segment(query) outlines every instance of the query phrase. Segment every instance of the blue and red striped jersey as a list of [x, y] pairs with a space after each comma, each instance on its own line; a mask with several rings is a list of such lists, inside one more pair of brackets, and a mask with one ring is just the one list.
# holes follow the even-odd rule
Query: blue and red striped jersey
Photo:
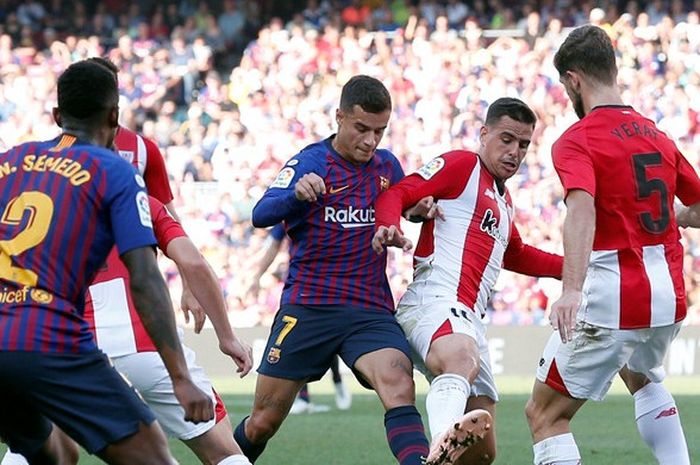
[[75, 353], [96, 350], [94, 339], [83, 317], [85, 291], [115, 242], [121, 254], [136, 248], [155, 244], [144, 181], [133, 167], [109, 150], [77, 141], [75, 137], [65, 134], [53, 141], [21, 144], [0, 156], [0, 350]]
[[[288, 161], [253, 210], [253, 224], [258, 227], [269, 227], [283, 220], [291, 242], [289, 271], [281, 300], [281, 304], [338, 305], [394, 311], [394, 304], [385, 270], [387, 254], [378, 255], [370, 248], [374, 230], [374, 205], [378, 195], [403, 177], [403, 170], [394, 155], [387, 150], [378, 149], [372, 159], [364, 165], [356, 166], [342, 158], [333, 148], [330, 138], [308, 146]], [[294, 185], [303, 175], [312, 172], [323, 178], [327, 192], [314, 203], [298, 201], [294, 193]]]

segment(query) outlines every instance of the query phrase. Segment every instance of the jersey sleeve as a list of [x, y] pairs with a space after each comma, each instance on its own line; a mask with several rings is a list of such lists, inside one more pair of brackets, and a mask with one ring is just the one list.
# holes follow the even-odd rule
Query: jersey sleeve
[[677, 172], [676, 189], [676, 195], [685, 206], [692, 205], [700, 201], [700, 179], [690, 163], [688, 161], [679, 151], [678, 154]]
[[[422, 167], [415, 173], [408, 176], [379, 196], [375, 208], [376, 227], [383, 226], [387, 227], [391, 226], [400, 227], [401, 213], [407, 208], [412, 206], [425, 197], [432, 196], [435, 200], [452, 198], [459, 194], [466, 184], [478, 160], [477, 156], [463, 151], [453, 151], [437, 157]], [[459, 177], [454, 175], [460, 173]]]
[[146, 147], [146, 153], [147, 159], [144, 177], [149, 195], [154, 197], [164, 204], [171, 202], [174, 198], [170, 185], [165, 163], [163, 156], [155, 142], [143, 136], [142, 138]]
[[123, 160], [114, 157], [114, 162], [106, 169], [107, 185], [105, 200], [108, 204], [110, 218], [115, 242], [120, 255], [136, 248], [155, 245], [156, 241], [154, 236], [148, 196], [145, 190], [145, 183], [134, 167]]
[[269, 233], [271, 238], [276, 241], [280, 242], [281, 241], [285, 238], [286, 234], [283, 223], [279, 223], [272, 227], [272, 228]]
[[531, 276], [540, 277], [550, 277], [561, 279], [563, 270], [563, 257], [560, 255], [546, 252], [524, 243], [514, 222], [511, 227], [511, 236], [504, 255], [503, 266], [507, 270]]
[[572, 190], [584, 190], [594, 197], [596, 189], [595, 172], [589, 151], [585, 149], [583, 142], [576, 132], [571, 132], [563, 135], [554, 145], [552, 149], [553, 164], [565, 190], [565, 196]]
[[174, 219], [169, 213], [164, 205], [159, 200], [152, 196], [149, 196], [149, 204], [155, 236], [159, 247], [167, 257], [167, 247], [172, 240], [179, 237], [187, 237], [187, 235], [179, 222]]
[[392, 154], [392, 175], [391, 184], [393, 185], [397, 184], [400, 180], [404, 178], [405, 174], [401, 165], [397, 158]]
[[278, 174], [254, 208], [252, 214], [252, 222], [255, 227], [270, 227], [290, 217], [298, 215], [309, 208], [309, 202], [298, 200], [295, 195], [294, 187], [297, 181], [307, 173], [315, 173], [323, 178], [322, 163], [313, 157], [313, 153], [303, 152], [288, 161]]

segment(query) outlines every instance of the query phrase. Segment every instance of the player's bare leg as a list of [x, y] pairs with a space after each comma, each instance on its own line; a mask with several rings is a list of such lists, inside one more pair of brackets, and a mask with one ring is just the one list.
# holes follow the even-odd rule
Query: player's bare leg
[[[485, 439], [493, 423], [491, 412], [486, 410], [474, 410], [465, 414], [470, 397], [471, 385], [478, 375], [480, 368], [480, 355], [478, 345], [472, 337], [461, 333], [443, 335], [432, 342], [425, 361], [427, 369], [436, 377], [432, 380], [426, 403], [432, 441], [430, 453], [427, 461], [429, 465], [452, 463], [466, 451]], [[492, 463], [484, 460], [480, 463]]]
[[260, 443], [269, 440], [277, 431], [286, 417], [297, 394], [306, 380], [297, 381], [271, 377], [259, 374], [257, 380], [253, 410], [245, 425], [245, 432], [248, 439], [254, 443]]
[[487, 465], [494, 462], [496, 455], [495, 413], [496, 407], [495, 402], [490, 398], [486, 396], [473, 396], [469, 398], [467, 405], [467, 412], [477, 410], [486, 410], [491, 416], [491, 426], [484, 438], [463, 452], [459, 458], [455, 461], [455, 465]]
[[423, 427], [421, 417], [415, 406], [415, 385], [413, 379], [413, 365], [407, 356], [399, 350], [391, 348], [385, 348], [365, 354], [358, 358], [354, 365], [354, 369], [359, 372], [377, 393], [386, 410], [385, 417], [385, 427], [390, 448], [401, 465], [421, 465], [424, 458], [428, 453], [428, 443]]
[[95, 454], [108, 464], [121, 465], [172, 465], [177, 463], [170, 453], [166, 437], [158, 423], [154, 420], [150, 425], [140, 424], [139, 431], [135, 434], [109, 445], [104, 449]]
[[633, 397], [635, 402], [635, 418], [638, 430], [643, 440], [650, 448], [660, 464], [689, 465], [690, 461], [687, 445], [675, 400], [662, 383], [654, 383], [643, 374], [634, 372], [625, 365], [619, 373]]
[[576, 444], [570, 431], [570, 422], [575, 414], [585, 402], [585, 400], [568, 397], [555, 390], [546, 384], [536, 380], [531, 397], [526, 406], [526, 414], [534, 445], [535, 464], [540, 465], [546, 463], [560, 465], [576, 465], [580, 463], [580, 455]]
[[203, 434], [190, 440], [182, 441], [195, 453], [203, 465], [216, 465], [221, 463], [225, 460], [229, 460], [231, 464], [250, 464], [243, 454], [240, 448], [233, 439], [233, 430], [227, 414], [213, 427]]

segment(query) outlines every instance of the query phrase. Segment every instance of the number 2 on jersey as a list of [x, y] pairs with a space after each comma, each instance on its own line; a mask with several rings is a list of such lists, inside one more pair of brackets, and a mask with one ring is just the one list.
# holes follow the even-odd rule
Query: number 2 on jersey
[[275, 341], [275, 345], [281, 345], [283, 341], [286, 337], [291, 331], [297, 323], [297, 318], [288, 315], [284, 315], [282, 320], [285, 324]]
[[52, 199], [47, 195], [38, 191], [27, 191], [12, 199], [7, 205], [0, 219], [0, 223], [16, 226], [21, 224], [26, 211], [30, 214], [26, 227], [10, 240], [0, 240], [0, 275], [4, 279], [28, 286], [37, 286], [38, 274], [31, 270], [13, 266], [11, 257], [19, 255], [42, 242], [47, 234], [53, 214], [54, 208]]
[[653, 195], [654, 192], [658, 192], [661, 212], [659, 218], [655, 219], [650, 211], [646, 211], [640, 214], [640, 218], [642, 226], [647, 232], [654, 234], [660, 234], [666, 231], [670, 221], [670, 213], [668, 203], [668, 189], [665, 183], [662, 179], [656, 178], [649, 179], [647, 176], [647, 166], [661, 166], [662, 162], [662, 158], [659, 152], [636, 154], [632, 156], [634, 165], [635, 179], [637, 186], [640, 199], [645, 199]]

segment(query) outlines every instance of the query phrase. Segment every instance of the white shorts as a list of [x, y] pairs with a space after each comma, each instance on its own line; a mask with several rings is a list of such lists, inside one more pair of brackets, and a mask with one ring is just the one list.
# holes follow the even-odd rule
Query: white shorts
[[661, 382], [665, 376], [663, 361], [669, 347], [680, 329], [680, 323], [668, 326], [628, 330], [603, 328], [578, 321], [572, 341], [566, 344], [562, 344], [558, 331], [552, 334], [546, 346], [537, 371], [537, 379], [563, 394], [578, 399], [601, 400], [605, 397], [615, 376], [626, 365], [634, 372], [644, 374], [653, 382]]
[[124, 375], [131, 384], [135, 387], [156, 416], [159, 423], [168, 435], [183, 440], [189, 440], [202, 435], [214, 427], [216, 423], [225, 417], [226, 413], [225, 406], [202, 369], [195, 362], [195, 352], [183, 344], [182, 346], [190, 375], [195, 385], [204, 392], [209, 394], [215, 406], [215, 418], [209, 422], [196, 424], [184, 420], [184, 410], [175, 396], [172, 383], [164, 363], [157, 352], [142, 352], [113, 358], [112, 361], [116, 369]]
[[478, 315], [461, 303], [447, 300], [437, 300], [428, 304], [418, 305], [407, 305], [399, 303], [396, 315], [397, 320], [404, 331], [413, 351], [413, 359], [415, 367], [431, 382], [434, 377], [427, 369], [424, 362], [431, 344], [436, 333], [448, 334], [452, 333], [465, 334], [475, 340], [480, 352], [480, 369], [475, 380], [472, 384], [470, 396], [486, 396], [498, 402], [498, 396], [492, 372], [487, 340], [485, 336], [485, 326]]

